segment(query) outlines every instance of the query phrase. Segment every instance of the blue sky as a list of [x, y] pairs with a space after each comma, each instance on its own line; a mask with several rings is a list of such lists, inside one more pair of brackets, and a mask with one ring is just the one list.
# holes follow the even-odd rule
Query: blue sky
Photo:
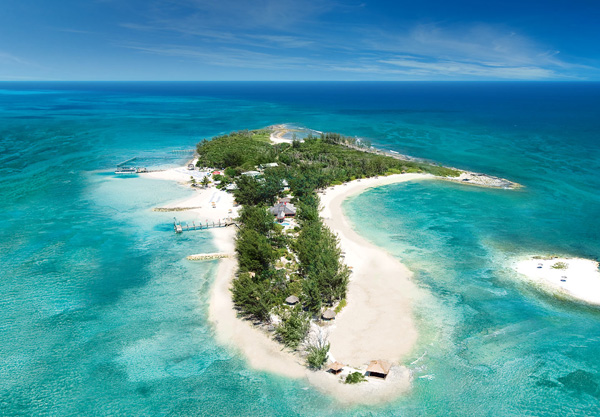
[[600, 1], [596, 0], [456, 0], [369, 1], [291, 0], [3, 0], [0, 15], [0, 80], [434, 80], [600, 80]]

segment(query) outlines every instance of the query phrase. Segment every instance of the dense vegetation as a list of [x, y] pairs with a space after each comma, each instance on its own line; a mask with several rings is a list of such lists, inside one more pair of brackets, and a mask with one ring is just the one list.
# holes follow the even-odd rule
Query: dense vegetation
[[[456, 171], [435, 165], [401, 160], [360, 150], [366, 143], [336, 134], [326, 134], [291, 143], [273, 145], [269, 143], [269, 131], [261, 130], [230, 133], [198, 144], [199, 165], [222, 169], [223, 173], [214, 178], [223, 186], [235, 182], [234, 196], [241, 207], [236, 243], [239, 266], [239, 272], [232, 285], [233, 302], [243, 315], [262, 322], [270, 322], [272, 315], [278, 315], [280, 322], [276, 329], [277, 337], [287, 346], [296, 350], [308, 334], [310, 317], [319, 317], [324, 307], [338, 306], [338, 311], [344, 304], [349, 278], [349, 270], [340, 260], [341, 253], [336, 235], [324, 225], [319, 216], [317, 189], [358, 178], [407, 172], [428, 172], [437, 175], [457, 175]], [[268, 209], [279, 198], [290, 192], [298, 211], [299, 230], [285, 234]], [[329, 348], [327, 342], [306, 347], [309, 367], [318, 369], [324, 364]], [[258, 165], [276, 162], [277, 166], [264, 169], [259, 178], [241, 174], [245, 171], [257, 169]], [[284, 299], [290, 295], [296, 295], [301, 301], [296, 307], [285, 306]]]

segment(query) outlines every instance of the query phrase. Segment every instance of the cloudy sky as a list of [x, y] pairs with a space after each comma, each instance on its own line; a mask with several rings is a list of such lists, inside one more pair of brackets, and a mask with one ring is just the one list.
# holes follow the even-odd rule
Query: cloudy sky
[[397, 0], [393, 1], [305, 0], [2, 0], [0, 16], [0, 80], [412, 80], [556, 80], [565, 81], [600, 80], [600, 0]]

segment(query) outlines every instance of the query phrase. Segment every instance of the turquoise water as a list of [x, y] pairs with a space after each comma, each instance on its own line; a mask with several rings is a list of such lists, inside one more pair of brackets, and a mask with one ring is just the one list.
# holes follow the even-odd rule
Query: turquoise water
[[[552, 298], [519, 281], [509, 266], [517, 257], [537, 252], [600, 258], [600, 178], [600, 84], [493, 84], [293, 83], [19, 84], [0, 84], [0, 415], [420, 415], [534, 416], [600, 414], [600, 310]], [[415, 307], [422, 336], [408, 361], [416, 376], [411, 394], [382, 407], [343, 408], [304, 384], [251, 370], [236, 352], [216, 344], [207, 320], [207, 297], [217, 263], [189, 263], [186, 254], [215, 250], [209, 238], [200, 232], [173, 236], [170, 214], [150, 211], [168, 200], [185, 197], [190, 191], [168, 182], [114, 176], [114, 165], [135, 155], [154, 165], [179, 163], [170, 150], [192, 147], [201, 138], [233, 130], [286, 122], [370, 138], [377, 146], [506, 177], [526, 185], [521, 191], [488, 190], [430, 181], [394, 185], [369, 191], [347, 202], [345, 207], [361, 234], [392, 252], [416, 272], [416, 282], [429, 294]]]

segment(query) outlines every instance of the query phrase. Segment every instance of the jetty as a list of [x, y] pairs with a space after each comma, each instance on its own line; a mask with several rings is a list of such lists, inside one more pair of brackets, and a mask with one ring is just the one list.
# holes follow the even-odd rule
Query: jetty
[[211, 260], [227, 258], [231, 258], [235, 255], [227, 253], [201, 253], [203, 254], [200, 254], [190, 255], [185, 258], [192, 261], [208, 260]]

